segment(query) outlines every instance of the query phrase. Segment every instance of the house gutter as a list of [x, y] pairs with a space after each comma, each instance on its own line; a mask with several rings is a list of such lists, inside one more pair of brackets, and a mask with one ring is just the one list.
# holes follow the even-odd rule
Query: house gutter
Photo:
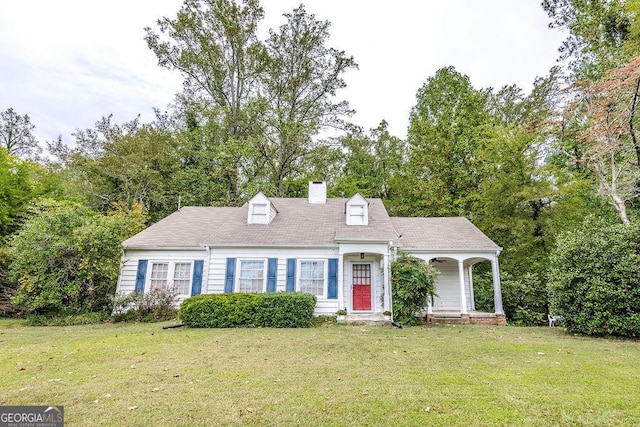
[[298, 243], [280, 244], [265, 243], [253, 244], [227, 243], [229, 244], [202, 244], [201, 247], [212, 248], [272, 248], [287, 249], [294, 248], [296, 249], [301, 247], [315, 249], [333, 249], [337, 248], [337, 244], [302, 244]]
[[176, 247], [170, 247], [148, 246], [123, 246], [123, 250], [156, 250], [179, 251], [194, 251], [192, 250], [200, 251], [205, 248], [202, 246], [198, 246]]

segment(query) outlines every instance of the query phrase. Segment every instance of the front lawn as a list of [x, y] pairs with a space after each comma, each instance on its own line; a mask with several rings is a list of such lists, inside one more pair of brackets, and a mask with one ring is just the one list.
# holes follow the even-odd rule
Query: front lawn
[[640, 342], [596, 339], [568, 335], [560, 328], [528, 328], [481, 326], [451, 326], [403, 328], [332, 325], [309, 329], [162, 329], [160, 324], [112, 324], [66, 327], [26, 327], [16, 320], [1, 320], [0, 325], [0, 405], [64, 405], [66, 426], [120, 426], [303, 425], [309, 426], [474, 425], [640, 425]]

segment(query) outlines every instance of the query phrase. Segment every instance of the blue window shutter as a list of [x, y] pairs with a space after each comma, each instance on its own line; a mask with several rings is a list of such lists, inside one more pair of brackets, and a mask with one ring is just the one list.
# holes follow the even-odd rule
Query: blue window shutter
[[224, 293], [232, 293], [233, 291], [235, 277], [235, 273], [236, 259], [234, 258], [227, 258], [226, 272], [225, 277], [225, 284]]
[[267, 292], [275, 292], [276, 288], [277, 272], [277, 258], [269, 258], [268, 261], [267, 284]]
[[191, 296], [199, 295], [201, 292], [202, 281], [203, 275], [203, 268], [204, 260], [195, 260], [194, 263], [194, 267], [192, 283], [192, 287]]
[[338, 258], [332, 258], [327, 261], [329, 262], [328, 267], [328, 286], [327, 299], [337, 299], [338, 295], [337, 283], [338, 281]]
[[146, 275], [148, 260], [139, 259], [138, 264], [136, 277], [135, 288], [135, 292], [144, 292], [144, 287], [145, 283]]
[[287, 267], [286, 286], [286, 290], [289, 291], [295, 291], [295, 277], [296, 263], [296, 259], [290, 258], [288, 259], [287, 260]]

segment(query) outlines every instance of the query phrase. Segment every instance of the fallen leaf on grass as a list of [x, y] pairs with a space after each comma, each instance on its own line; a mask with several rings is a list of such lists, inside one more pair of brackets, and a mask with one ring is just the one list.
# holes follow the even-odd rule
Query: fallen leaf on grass
[[108, 393], [103, 396], [105, 398], [110, 398], [111, 396], [112, 395]]
[[540, 351], [536, 353], [539, 355], [545, 355], [545, 353], [544, 352], [540, 352]]
[[131, 406], [126, 409], [130, 410], [134, 410], [138, 408], [137, 406]]
[[430, 407], [427, 407], [423, 410], [426, 412], [430, 412], [431, 407], [430, 409]]
[[152, 392], [156, 392], [160, 390], [160, 388], [156, 387], [151, 390]]

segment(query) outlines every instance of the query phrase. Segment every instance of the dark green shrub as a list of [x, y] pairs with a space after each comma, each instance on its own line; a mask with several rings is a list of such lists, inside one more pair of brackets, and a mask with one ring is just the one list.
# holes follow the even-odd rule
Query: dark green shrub
[[308, 327], [311, 323], [316, 300], [314, 295], [292, 292], [257, 294], [253, 293], [209, 294], [200, 295], [186, 299], [180, 306], [180, 320], [189, 327], [211, 327], [218, 328], [241, 327]]
[[549, 291], [552, 314], [564, 316], [564, 324], [569, 331], [591, 335], [602, 336], [607, 335], [629, 337], [640, 336], [640, 227], [636, 225], [609, 224], [602, 220], [588, 219], [578, 230], [560, 235], [557, 241], [557, 246], [550, 256]]
[[313, 313], [316, 303], [316, 297], [312, 294], [296, 292], [280, 292], [278, 293], [267, 293], [262, 295], [261, 313], [261, 326], [280, 328], [292, 328], [307, 327], [312, 324], [313, 317]]
[[409, 255], [405, 253], [401, 253], [398, 257], [391, 265], [391, 276], [394, 320], [399, 323], [412, 325], [420, 322], [414, 315], [426, 306], [428, 297], [435, 295], [435, 280], [439, 273], [436, 269], [423, 260]]
[[50, 202], [40, 204], [12, 240], [9, 254], [13, 260], [10, 269], [12, 280], [19, 285], [12, 300], [16, 307], [28, 314], [39, 314], [52, 317], [95, 312], [109, 313], [112, 307], [111, 302], [115, 290], [121, 262], [121, 241], [140, 230], [143, 218], [142, 214], [118, 212], [105, 216], [78, 204]]

